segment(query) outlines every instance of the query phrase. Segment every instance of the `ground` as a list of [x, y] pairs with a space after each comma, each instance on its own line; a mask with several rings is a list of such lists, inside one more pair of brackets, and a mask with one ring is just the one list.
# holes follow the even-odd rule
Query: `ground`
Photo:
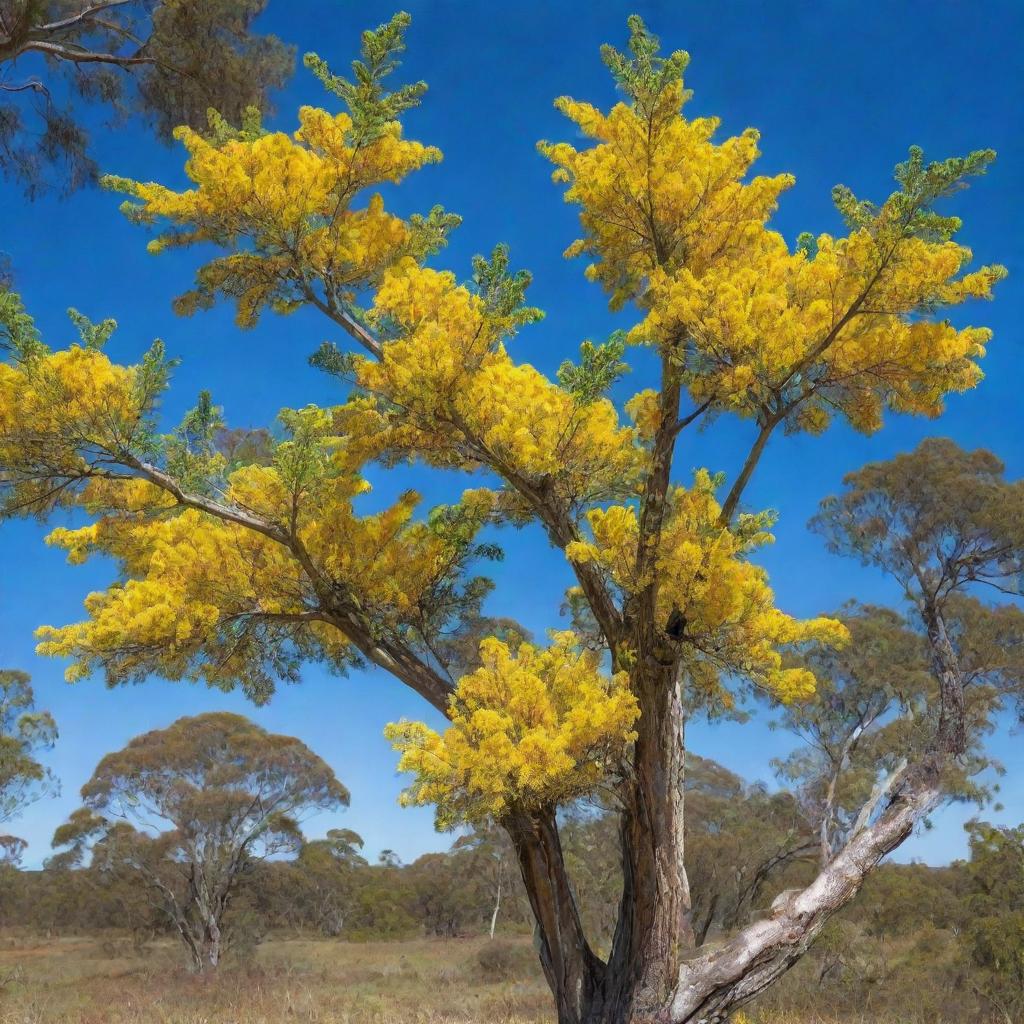
[[450, 1021], [495, 1024], [549, 1024], [552, 1020], [549, 997], [528, 937], [505, 940], [467, 939], [353, 943], [323, 940], [271, 940], [259, 945], [247, 962], [209, 981], [184, 972], [177, 948], [169, 941], [153, 943], [139, 954], [129, 940], [65, 937], [50, 939], [6, 934], [0, 937], [0, 1024], [308, 1024], [446, 1024]]
[[[199, 978], [186, 972], [181, 949], [169, 939], [150, 943], [140, 950], [126, 936], [44, 938], [19, 931], [0, 932], [0, 1024], [554, 1024], [550, 1000], [529, 936], [374, 942], [271, 938], [214, 978]], [[737, 1016], [737, 1024], [842, 1024], [882, 1024], [878, 1017], [754, 1012]], [[907, 1019], [885, 1015], [885, 1024]]]

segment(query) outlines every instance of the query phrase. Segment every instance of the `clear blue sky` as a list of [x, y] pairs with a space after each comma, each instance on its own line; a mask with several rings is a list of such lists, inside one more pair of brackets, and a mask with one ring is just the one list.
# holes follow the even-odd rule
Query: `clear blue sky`
[[[561, 252], [576, 235], [575, 211], [564, 204], [534, 141], [572, 137], [551, 101], [565, 93], [606, 106], [616, 98], [597, 51], [601, 42], [625, 43], [625, 15], [639, 11], [668, 48], [690, 50], [691, 114], [718, 114], [728, 134], [752, 125], [762, 131], [761, 173], [795, 172], [797, 181], [774, 222], [788, 236], [841, 228], [828, 197], [839, 181], [863, 195], [882, 199], [890, 191], [892, 166], [916, 143], [933, 159], [990, 146], [1000, 153], [995, 169], [954, 204], [978, 261], [1003, 262], [1012, 270], [995, 303], [957, 312], [956, 321], [990, 324], [996, 332], [980, 389], [955, 400], [939, 422], [890, 417], [884, 431], [870, 439], [836, 427], [823, 438], [777, 439], [747, 492], [750, 506], [779, 509], [778, 543], [764, 557], [783, 608], [801, 615], [833, 609], [846, 599], [879, 600], [895, 596], [878, 576], [828, 555], [804, 526], [820, 498], [836, 489], [843, 473], [938, 434], [997, 451], [1014, 477], [1024, 474], [1020, 408], [1024, 139], [1024, 87], [1018, 54], [1024, 35], [1024, 6], [1018, 0], [898, 2], [542, 3], [434, 2], [415, 2], [404, 76], [430, 82], [425, 103], [408, 118], [408, 134], [443, 149], [445, 161], [414, 176], [394, 200], [402, 210], [425, 210], [438, 201], [465, 219], [438, 263], [468, 277], [470, 256], [508, 241], [515, 263], [535, 272], [531, 301], [547, 310], [547, 320], [520, 335], [514, 355], [550, 372], [587, 337], [600, 339], [627, 320], [608, 315], [602, 295]], [[110, 578], [110, 566], [70, 567], [41, 541], [45, 530], [30, 522], [0, 528], [0, 664], [32, 672], [41, 706], [53, 709], [61, 740], [47, 760], [63, 784], [63, 796], [34, 805], [11, 829], [31, 841], [25, 864], [36, 866], [99, 758], [138, 733], [203, 710], [228, 709], [249, 713], [268, 729], [296, 734], [332, 763], [354, 797], [341, 823], [364, 834], [370, 855], [390, 846], [405, 859], [450, 843], [433, 831], [431, 812], [398, 809], [394, 756], [380, 734], [385, 721], [424, 713], [418, 699], [378, 671], [337, 679], [311, 666], [300, 685], [283, 687], [268, 707], [254, 710], [239, 696], [159, 681], [111, 691], [99, 679], [66, 686], [61, 664], [34, 656], [33, 628], [79, 619], [82, 598]], [[255, 330], [240, 334], [226, 308], [185, 321], [172, 316], [169, 299], [189, 285], [195, 254], [146, 255], [144, 235], [117, 215], [118, 197], [95, 191], [29, 205], [7, 185], [0, 195], [0, 248], [13, 257], [18, 285], [51, 345], [65, 344], [73, 335], [63, 312], [71, 304], [95, 319], [113, 315], [122, 326], [108, 349], [117, 360], [134, 361], [155, 336], [184, 361], [165, 407], [169, 424], [209, 385], [233, 425], [267, 425], [280, 407], [335, 400], [332, 382], [306, 366], [306, 356], [335, 330], [311, 314], [265, 319]], [[566, 574], [538, 531], [502, 534], [508, 554], [490, 610], [516, 617], [538, 632], [556, 624]], [[389, 18], [391, 4], [272, 0], [264, 24], [303, 51], [314, 49], [342, 71], [356, 52], [359, 31]], [[746, 726], [692, 726], [691, 747], [751, 778], [770, 779], [769, 759], [789, 746], [785, 735], [768, 731], [762, 716]], [[108, 132], [97, 126], [96, 149], [104, 172], [182, 183], [181, 153], [148, 140], [136, 124]], [[681, 479], [698, 465], [734, 473], [750, 428], [725, 421], [708, 433], [690, 436], [677, 455]], [[938, 863], [963, 854], [962, 809], [940, 813], [935, 829], [910, 841], [900, 853]], [[1024, 821], [1024, 759], [1020, 739], [1003, 728], [992, 744], [1009, 769], [999, 821]], [[378, 501], [413, 482], [430, 502], [453, 499], [466, 479], [412, 471], [376, 480]], [[291, 131], [298, 104], [331, 102], [301, 69], [279, 104], [274, 125]], [[317, 835], [336, 822], [316, 818], [308, 826]], [[622, 392], [645, 386], [637, 371]]]

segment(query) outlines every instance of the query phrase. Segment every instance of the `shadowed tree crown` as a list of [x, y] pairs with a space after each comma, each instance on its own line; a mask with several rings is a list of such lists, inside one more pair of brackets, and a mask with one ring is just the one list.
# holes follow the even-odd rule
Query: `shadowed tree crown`
[[206, 126], [209, 108], [234, 121], [250, 106], [268, 110], [268, 91], [281, 87], [293, 71], [293, 50], [272, 35], [255, 34], [252, 24], [267, 6], [263, 0], [0, 0], [0, 170], [32, 198], [53, 185], [69, 192], [94, 179], [98, 170], [90, 153], [89, 134], [81, 116], [83, 105], [99, 105], [118, 118], [137, 113], [160, 137], [168, 141], [177, 125]]

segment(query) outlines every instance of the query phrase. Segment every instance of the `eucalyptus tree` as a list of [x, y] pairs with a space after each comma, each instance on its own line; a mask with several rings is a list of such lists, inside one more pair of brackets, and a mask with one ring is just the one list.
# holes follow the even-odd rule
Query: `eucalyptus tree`
[[[41, 763], [38, 755], [57, 740], [57, 727], [50, 712], [36, 710], [34, 691], [28, 674], [17, 670], [0, 670], [0, 825], [5, 825], [18, 816], [27, 806], [58, 788], [57, 781], [50, 770]], [[25, 848], [25, 841], [12, 835], [0, 835], [0, 861], [17, 862]]]
[[293, 50], [274, 36], [253, 32], [253, 23], [266, 7], [266, 0], [0, 0], [0, 170], [34, 196], [54, 184], [70, 191], [97, 177], [81, 105], [99, 105], [118, 118], [137, 113], [166, 141], [179, 124], [205, 125], [208, 107], [235, 121], [250, 104], [267, 107], [269, 90], [282, 86], [292, 71]]
[[296, 738], [267, 732], [242, 716], [220, 712], [179, 719], [169, 727], [137, 736], [123, 750], [105, 756], [82, 789], [83, 805], [54, 833], [54, 847], [65, 847], [61, 860], [67, 865], [89, 857], [93, 868], [135, 879], [170, 922], [187, 949], [194, 971], [216, 970], [224, 948], [226, 914], [242, 880], [258, 860], [301, 850], [300, 818], [304, 813], [337, 809], [348, 804], [350, 796], [329, 766]]

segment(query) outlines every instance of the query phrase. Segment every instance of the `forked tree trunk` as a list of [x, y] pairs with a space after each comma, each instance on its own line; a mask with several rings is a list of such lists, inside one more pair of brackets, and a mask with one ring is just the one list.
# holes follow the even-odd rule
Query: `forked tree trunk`
[[[827, 921], [855, 897], [868, 874], [910, 834], [915, 825], [937, 805], [942, 795], [941, 762], [935, 758], [912, 769], [877, 822], [854, 837], [806, 889], [781, 894], [767, 917], [746, 927], [726, 944], [702, 955], [681, 956], [665, 950], [665, 933], [657, 927], [663, 916], [647, 917], [648, 929], [634, 925], [629, 946], [619, 945], [607, 966], [592, 953], [583, 935], [553, 822], [524, 825], [516, 846], [527, 889], [537, 920], [541, 960], [555, 999], [559, 1024], [726, 1024], [732, 1014], [780, 978], [804, 954]], [[650, 994], [642, 986], [673, 954], [681, 960], [675, 977], [665, 980], [668, 990], [657, 1004], [643, 1002]], [[623, 899], [623, 912], [635, 912], [636, 896]], [[627, 951], [636, 958], [631, 963], [625, 959]]]
[[[723, 1024], [734, 1012], [774, 983], [803, 956], [828, 920], [856, 896], [868, 874], [909, 836], [915, 826], [941, 802], [945, 767], [958, 753], [955, 727], [937, 738], [937, 749], [903, 772], [874, 824], [866, 824], [804, 889], [780, 894], [766, 917], [747, 926], [724, 945], [702, 954], [689, 948], [688, 891], [682, 866], [682, 767], [681, 714], [675, 696], [649, 715], [637, 741], [634, 803], [622, 817], [624, 889], [612, 952], [607, 965], [595, 956], [587, 942], [563, 859], [553, 814], [520, 817], [508, 822], [537, 924], [541, 961], [555, 999], [559, 1024]], [[948, 687], [958, 686], [956, 667], [947, 662]], [[666, 745], [668, 736], [675, 737], [675, 754]]]
[[634, 681], [642, 706], [630, 784], [623, 794], [625, 805], [621, 815], [623, 889], [611, 955], [606, 965], [593, 953], [584, 934], [572, 886], [565, 867], [553, 813], [513, 816], [505, 822], [516, 850], [524, 882], [536, 920], [540, 958], [555, 999], [560, 1024], [607, 1024], [653, 1018], [663, 1010], [674, 992], [683, 955], [692, 948], [689, 893], [683, 862], [683, 717], [678, 692], [669, 670], [659, 665], [648, 677]]

